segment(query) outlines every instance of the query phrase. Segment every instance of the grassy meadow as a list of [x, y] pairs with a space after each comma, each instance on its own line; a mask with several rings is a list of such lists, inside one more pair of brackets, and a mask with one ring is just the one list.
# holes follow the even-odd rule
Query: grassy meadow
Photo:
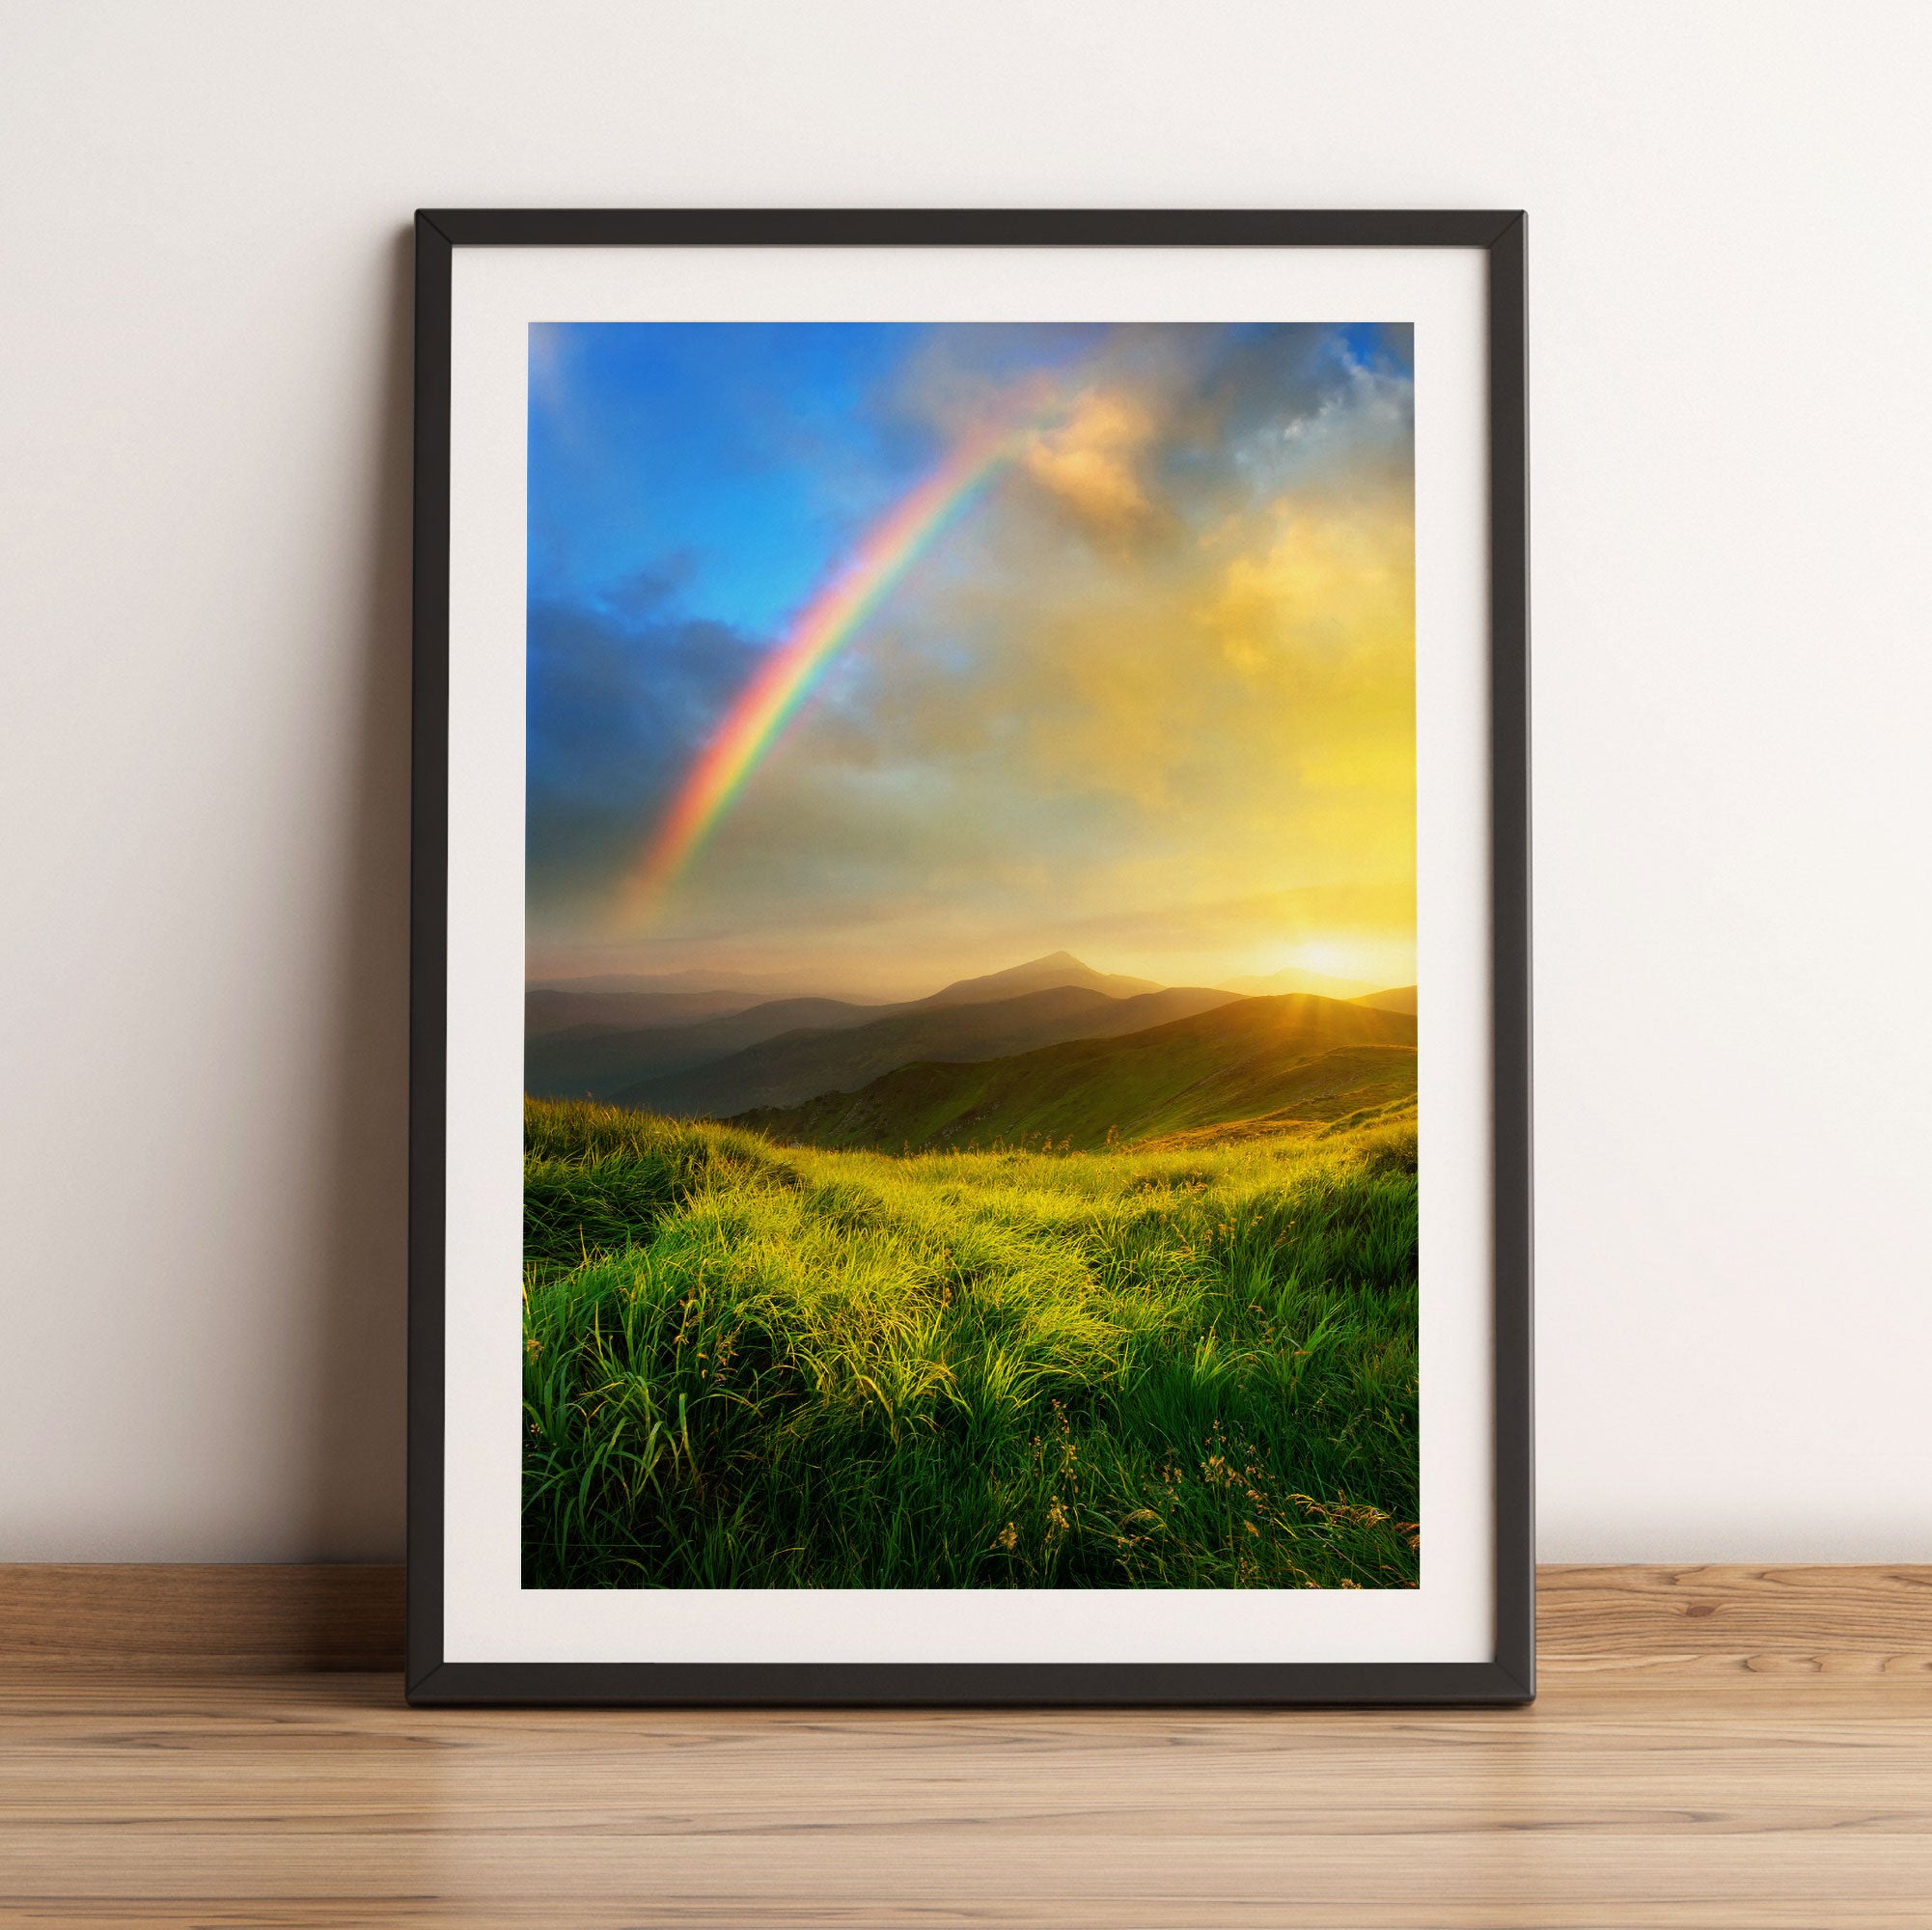
[[1417, 1196], [1413, 1116], [1364, 1123], [1362, 1115], [1124, 1149], [1001, 1148], [899, 1152], [788, 1145], [751, 1130], [576, 1103], [526, 1103], [524, 1585], [554, 1587], [1414, 1586], [1419, 1579], [1417, 1414]]

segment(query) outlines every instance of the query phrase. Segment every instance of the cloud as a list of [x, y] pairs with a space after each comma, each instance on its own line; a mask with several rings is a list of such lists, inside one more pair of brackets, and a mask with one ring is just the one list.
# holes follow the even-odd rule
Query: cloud
[[1119, 392], [1089, 391], [1080, 397], [1063, 423], [1035, 432], [1023, 454], [1024, 470], [1082, 523], [1100, 534], [1115, 536], [1142, 531], [1153, 520], [1154, 511], [1135, 469], [1136, 458], [1153, 437], [1155, 423], [1145, 403]]
[[662, 808], [676, 776], [703, 743], [758, 657], [756, 644], [726, 625], [675, 614], [673, 583], [661, 577], [637, 577], [595, 605], [533, 604], [528, 616], [526, 833], [532, 920], [539, 924], [596, 917], [611, 885]]
[[1232, 445], [1232, 462], [1257, 490], [1269, 492], [1295, 487], [1307, 481], [1342, 472], [1360, 481], [1375, 474], [1390, 482], [1405, 482], [1411, 473], [1414, 426], [1413, 377], [1395, 368], [1366, 366], [1344, 356], [1337, 358], [1337, 377], [1311, 405], [1262, 418]]
[[[932, 422], [985, 420], [1051, 366], [1068, 400], [971, 513], [917, 564], [841, 657], [748, 783], [663, 908], [647, 968], [787, 966], [857, 986], [909, 990], [1064, 946], [1092, 949], [1103, 966], [1191, 983], [1276, 969], [1295, 947], [1334, 943], [1378, 983], [1413, 978], [1415, 843], [1412, 395], [1401, 347], [1317, 328], [1231, 330], [1186, 327], [1071, 332], [941, 331], [880, 404]], [[697, 741], [752, 661], [746, 639], [672, 618], [668, 596], [640, 615], [545, 628], [547, 703], [597, 713], [589, 760], [540, 794], [581, 896], [654, 807], [627, 761]], [[539, 623], [533, 614], [533, 853], [537, 847]]]

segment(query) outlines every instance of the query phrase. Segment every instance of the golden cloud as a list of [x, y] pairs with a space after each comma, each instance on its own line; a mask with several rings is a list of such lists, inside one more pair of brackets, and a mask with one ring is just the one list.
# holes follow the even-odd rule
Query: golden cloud
[[1062, 426], [1035, 433], [1023, 455], [1024, 470], [1083, 523], [1098, 533], [1117, 536], [1134, 531], [1152, 521], [1153, 508], [1136, 472], [1136, 458], [1154, 437], [1155, 421], [1146, 405], [1120, 392], [1090, 391], [1080, 397], [1067, 420]]
[[[1352, 976], [1390, 984], [1413, 980], [1415, 913], [1414, 551], [1412, 493], [1379, 442], [1374, 459], [1349, 466], [1345, 421], [1331, 424], [1323, 462], [1283, 483], [1190, 495], [1163, 439], [1179, 433], [1160, 392], [1115, 379], [1086, 391], [1063, 424], [1034, 438], [1009, 482], [866, 630], [751, 783], [689, 883], [682, 913], [689, 935], [736, 933], [757, 951], [819, 958], [859, 981], [891, 968], [905, 985], [1088, 944], [1099, 964], [1174, 982], [1204, 982], [1279, 968], [1297, 946], [1361, 961]], [[1068, 542], [1067, 520], [1097, 541]], [[1042, 491], [1064, 514], [1042, 516]]]

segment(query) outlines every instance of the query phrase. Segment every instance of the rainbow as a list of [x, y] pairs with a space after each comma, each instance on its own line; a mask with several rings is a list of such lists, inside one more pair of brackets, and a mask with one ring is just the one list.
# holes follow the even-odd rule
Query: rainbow
[[1020, 451], [1036, 417], [1018, 427], [967, 441], [881, 518], [797, 617], [734, 703], [622, 882], [619, 900], [622, 924], [642, 920], [690, 861], [814, 686], [822, 671], [938, 535], [965, 510], [1001, 466]]

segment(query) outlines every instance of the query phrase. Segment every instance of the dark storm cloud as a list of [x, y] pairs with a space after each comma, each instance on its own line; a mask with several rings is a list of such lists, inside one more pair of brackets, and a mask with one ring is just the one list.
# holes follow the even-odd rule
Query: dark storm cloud
[[594, 604], [533, 603], [528, 618], [527, 842], [533, 911], [558, 909], [605, 890], [621, 870], [750, 674], [759, 647], [727, 624], [676, 613], [670, 580], [639, 577]]

